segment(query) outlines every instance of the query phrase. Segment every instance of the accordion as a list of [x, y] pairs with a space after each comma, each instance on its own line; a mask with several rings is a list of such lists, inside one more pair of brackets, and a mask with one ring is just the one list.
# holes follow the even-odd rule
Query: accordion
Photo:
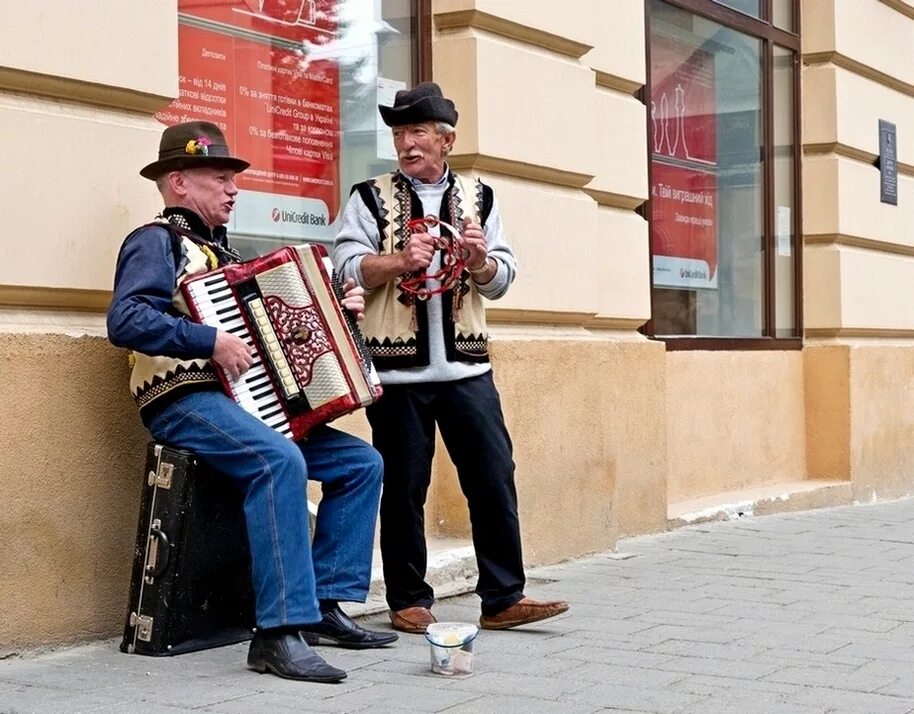
[[341, 307], [342, 289], [336, 277], [331, 282], [332, 267], [323, 246], [305, 243], [295, 247], [285, 247], [250, 261], [234, 264], [187, 279], [180, 288], [194, 320], [234, 334], [246, 342], [254, 355], [252, 367], [234, 382], [218, 365], [214, 365], [227, 393], [244, 409], [289, 438], [301, 439], [310, 429], [373, 403], [383, 392], [352, 314]]

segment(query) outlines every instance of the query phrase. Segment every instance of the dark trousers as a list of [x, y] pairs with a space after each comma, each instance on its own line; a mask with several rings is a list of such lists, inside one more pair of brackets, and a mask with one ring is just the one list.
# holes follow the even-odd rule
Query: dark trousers
[[385, 386], [383, 397], [367, 409], [374, 445], [384, 458], [384, 477], [380, 511], [380, 541], [388, 604], [393, 611], [416, 605], [431, 607], [434, 601], [433, 589], [425, 582], [427, 559], [424, 525], [424, 508], [430, 480], [437, 424], [467, 500], [479, 573], [476, 591], [481, 597], [483, 615], [494, 615], [521, 599], [525, 582], [522, 559], [511, 441], [504, 422], [498, 393], [490, 371], [482, 376], [451, 382]]

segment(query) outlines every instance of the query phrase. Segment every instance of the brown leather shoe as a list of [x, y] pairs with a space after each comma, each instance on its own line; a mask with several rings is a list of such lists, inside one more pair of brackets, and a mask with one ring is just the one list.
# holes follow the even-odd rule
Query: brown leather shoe
[[413, 634], [424, 634], [428, 625], [435, 623], [437, 620], [428, 608], [420, 606], [414, 606], [395, 611], [390, 611], [389, 615], [393, 628], [400, 631]]
[[484, 629], [506, 629], [539, 621], [550, 618], [565, 612], [570, 608], [566, 601], [537, 601], [524, 596], [521, 600], [496, 615], [480, 617], [480, 626]]

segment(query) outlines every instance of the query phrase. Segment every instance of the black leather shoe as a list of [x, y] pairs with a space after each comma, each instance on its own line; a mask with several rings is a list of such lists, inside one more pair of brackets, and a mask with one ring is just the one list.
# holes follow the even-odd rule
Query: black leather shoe
[[261, 673], [269, 671], [283, 678], [303, 681], [327, 683], [339, 682], [347, 677], [347, 672], [330, 665], [319, 655], [311, 649], [298, 632], [268, 633], [256, 632], [251, 642], [247, 662], [250, 668]]
[[301, 633], [305, 641], [310, 645], [320, 644], [322, 640], [343, 648], [356, 649], [378, 648], [395, 642], [398, 638], [397, 633], [371, 631], [361, 627], [345, 614], [338, 606], [323, 614], [321, 622], [301, 627]]

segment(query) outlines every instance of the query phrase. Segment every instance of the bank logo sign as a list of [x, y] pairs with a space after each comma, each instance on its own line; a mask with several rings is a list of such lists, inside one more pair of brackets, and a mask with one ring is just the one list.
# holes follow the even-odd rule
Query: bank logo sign
[[331, 224], [327, 205], [322, 201], [313, 198], [297, 197], [273, 193], [241, 191], [236, 199], [236, 209], [234, 213], [232, 230], [238, 233], [287, 240], [330, 240], [335, 237], [336, 227]]
[[272, 221], [279, 223], [292, 223], [302, 225], [326, 225], [327, 221], [326, 215], [315, 214], [304, 211], [296, 211], [273, 208], [271, 213]]

